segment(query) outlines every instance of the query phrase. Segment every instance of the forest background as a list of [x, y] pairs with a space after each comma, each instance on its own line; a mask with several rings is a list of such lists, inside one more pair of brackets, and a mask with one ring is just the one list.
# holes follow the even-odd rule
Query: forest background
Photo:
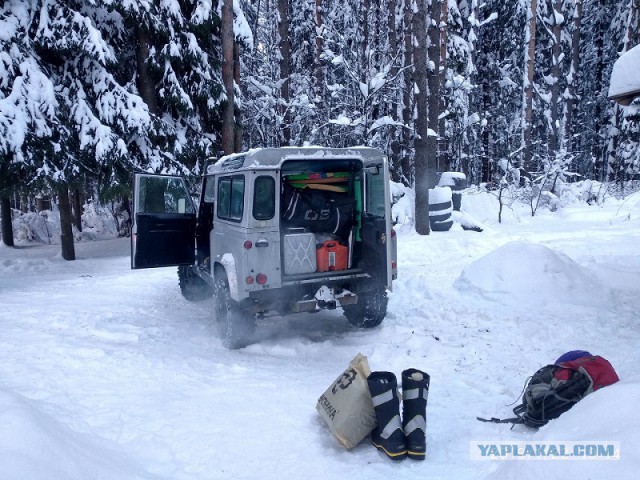
[[464, 172], [467, 184], [500, 190], [511, 184], [526, 189], [531, 199], [553, 191], [557, 182], [585, 179], [616, 183], [622, 189], [640, 174], [640, 109], [637, 102], [625, 108], [607, 98], [610, 74], [617, 57], [640, 43], [640, 0], [6, 0], [0, 3], [0, 189], [3, 242], [12, 245], [11, 214], [50, 208], [52, 198], [60, 210], [63, 258], [74, 259], [72, 225], [80, 231], [82, 208], [89, 203], [107, 203], [129, 213], [132, 172], [180, 173], [196, 180], [209, 158], [257, 147], [319, 145], [334, 147], [365, 145], [381, 148], [389, 158], [393, 180], [415, 190], [416, 232], [429, 233], [428, 193], [442, 171]]

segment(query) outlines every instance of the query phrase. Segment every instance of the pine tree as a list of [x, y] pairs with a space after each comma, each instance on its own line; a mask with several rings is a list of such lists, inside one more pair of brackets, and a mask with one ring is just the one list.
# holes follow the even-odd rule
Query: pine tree
[[[198, 173], [204, 160], [219, 143], [220, 120], [219, 107], [224, 98], [220, 80], [217, 30], [219, 23], [214, 4], [206, 1], [144, 2], [105, 0], [81, 1], [77, 0], [23, 1], [3, 2], [0, 18], [1, 28], [9, 33], [2, 37], [2, 52], [9, 52], [10, 65], [3, 74], [1, 83], [0, 150], [4, 169], [19, 170], [18, 183], [58, 192], [61, 208], [67, 208], [68, 186], [84, 185], [87, 175], [97, 186], [102, 197], [126, 191], [132, 169], [165, 172]], [[65, 258], [73, 255], [70, 249], [62, 248]], [[64, 222], [72, 216], [61, 211]]]

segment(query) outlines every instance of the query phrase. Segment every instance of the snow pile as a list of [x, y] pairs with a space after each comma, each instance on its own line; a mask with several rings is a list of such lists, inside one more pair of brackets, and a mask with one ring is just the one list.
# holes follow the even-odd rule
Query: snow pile
[[628, 221], [632, 220], [636, 221], [640, 220], [640, 192], [635, 192], [637, 193], [632, 194], [625, 198], [616, 212], [616, 217], [611, 221]]
[[640, 376], [636, 375], [608, 387], [599, 390], [582, 399], [576, 406], [532, 435], [525, 436], [527, 441], [537, 442], [541, 441], [590, 443], [601, 442], [608, 444], [619, 441], [621, 460], [604, 460], [600, 459], [561, 461], [503, 461], [488, 478], [492, 480], [514, 479], [523, 480], [537, 480], [543, 478], [590, 479], [621, 478], [631, 478], [627, 465], [631, 463], [640, 465], [640, 452], [637, 448], [640, 443], [640, 418], [637, 414], [637, 409], [640, 402]]
[[557, 182], [557, 187], [561, 201], [566, 205], [574, 205], [580, 203], [594, 204], [595, 203], [602, 203], [608, 193], [607, 191], [608, 185], [594, 180], [583, 180], [574, 184], [562, 182]]
[[0, 439], [0, 477], [8, 479], [37, 480], [44, 479], [84, 480], [89, 478], [98, 480], [150, 478], [142, 474], [143, 470], [120, 454], [113, 453], [105, 441], [97, 440], [94, 436], [83, 435], [73, 431], [68, 426], [42, 411], [31, 401], [6, 389], [0, 383], [0, 422], [2, 432]]
[[509, 243], [468, 265], [456, 281], [455, 286], [462, 292], [471, 292], [488, 298], [502, 297], [503, 302], [510, 298], [515, 301], [527, 301], [533, 303], [546, 303], [558, 300], [564, 303], [579, 304], [590, 304], [594, 301], [601, 302], [607, 291], [589, 272], [565, 255], [538, 244], [517, 241]]

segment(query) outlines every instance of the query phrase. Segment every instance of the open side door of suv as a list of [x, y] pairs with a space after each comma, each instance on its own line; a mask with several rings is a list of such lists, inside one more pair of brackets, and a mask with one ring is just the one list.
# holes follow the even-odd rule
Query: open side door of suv
[[381, 284], [391, 291], [392, 285], [391, 211], [390, 196], [390, 183], [388, 165], [386, 157], [382, 156], [376, 159], [365, 161], [365, 202], [362, 220], [362, 230], [363, 252], [367, 257], [368, 263], [375, 265], [375, 275]]
[[134, 177], [133, 196], [134, 200], [132, 233], [131, 238], [131, 268], [138, 269], [193, 264], [195, 260], [195, 244], [196, 212], [186, 184], [183, 178], [179, 176], [158, 175], [137, 173]]

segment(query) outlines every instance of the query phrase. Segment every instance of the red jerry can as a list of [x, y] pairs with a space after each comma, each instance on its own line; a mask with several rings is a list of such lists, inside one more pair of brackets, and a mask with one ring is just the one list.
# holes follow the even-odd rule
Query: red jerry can
[[317, 247], [316, 251], [317, 267], [317, 272], [324, 272], [338, 270], [343, 270], [347, 269], [348, 263], [348, 247], [333, 240], [327, 240]]

